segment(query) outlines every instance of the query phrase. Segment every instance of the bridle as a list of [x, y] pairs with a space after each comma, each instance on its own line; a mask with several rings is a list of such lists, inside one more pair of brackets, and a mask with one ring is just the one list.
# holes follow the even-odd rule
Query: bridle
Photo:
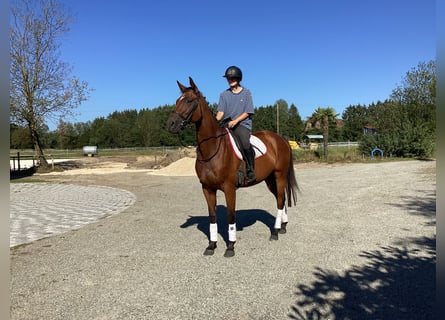
[[[180, 112], [175, 109], [173, 113], [177, 114], [182, 120], [180, 125], [182, 129], [189, 125], [192, 117], [199, 104], [199, 100], [200, 96], [198, 92], [196, 98], [186, 100], [187, 103], [191, 103], [193, 100], [193, 104], [192, 106], [186, 115], [184, 115]], [[216, 136], [212, 136], [204, 139], [198, 143], [197, 152], [202, 154], [200, 147], [202, 143], [206, 142], [211, 139], [219, 139], [227, 134], [227, 130], [224, 130], [224, 132]], [[214, 158], [219, 151], [221, 145], [221, 141], [220, 139], [217, 149], [213, 155], [205, 159], [199, 159], [197, 156], [197, 160], [201, 162], [207, 162]], [[186, 98], [183, 94], [179, 99], [179, 101]], [[202, 108], [201, 112], [202, 115]]]
[[[182, 120], [181, 124], [181, 129], [183, 129], [188, 125], [190, 124], [191, 120], [192, 117], [199, 104], [198, 98], [199, 100], [199, 95], [192, 101], [194, 102], [187, 115], [185, 116], [180, 112], [175, 109], [173, 112], [174, 113], [178, 115]], [[183, 95], [179, 98], [180, 102], [182, 99], [185, 99], [184, 95]], [[191, 98], [190, 100], [186, 100], [187, 104], [188, 103], [192, 102]]]

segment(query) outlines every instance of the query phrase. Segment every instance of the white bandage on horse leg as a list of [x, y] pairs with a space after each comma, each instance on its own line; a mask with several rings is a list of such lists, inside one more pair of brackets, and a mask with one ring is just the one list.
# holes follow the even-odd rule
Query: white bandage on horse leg
[[283, 214], [283, 209], [278, 209], [276, 218], [274, 228], [277, 229], [281, 229], [282, 218]]
[[229, 224], [228, 233], [229, 237], [229, 241], [234, 242], [236, 241], [236, 224]]
[[288, 222], [288, 218], [286, 206], [284, 206], [282, 212], [282, 223], [286, 223]]
[[217, 223], [210, 223], [210, 241], [216, 242], [217, 240], [217, 236], [218, 232]]

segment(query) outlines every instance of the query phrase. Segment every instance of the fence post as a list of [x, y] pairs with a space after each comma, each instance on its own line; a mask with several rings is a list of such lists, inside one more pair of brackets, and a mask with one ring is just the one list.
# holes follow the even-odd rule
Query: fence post
[[12, 157], [13, 165], [13, 170], [14, 172], [16, 167], [15, 160], [16, 162], [16, 157], [14, 156]]
[[19, 173], [20, 171], [20, 152], [17, 152], [17, 156], [18, 168]]

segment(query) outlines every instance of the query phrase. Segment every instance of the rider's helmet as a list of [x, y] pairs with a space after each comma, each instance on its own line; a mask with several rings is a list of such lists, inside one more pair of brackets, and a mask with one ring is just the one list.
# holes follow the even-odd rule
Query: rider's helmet
[[242, 73], [241, 69], [235, 66], [231, 66], [227, 68], [223, 77], [228, 78], [238, 78], [240, 82], [242, 79]]

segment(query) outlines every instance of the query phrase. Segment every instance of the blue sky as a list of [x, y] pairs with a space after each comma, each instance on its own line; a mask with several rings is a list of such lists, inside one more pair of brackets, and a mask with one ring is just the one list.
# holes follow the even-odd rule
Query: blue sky
[[[77, 110], [80, 115], [66, 120], [73, 122], [83, 122], [106, 116], [116, 110], [151, 108], [174, 103], [180, 93], [175, 80], [187, 84], [190, 75], [210, 103], [217, 103], [221, 92], [228, 87], [222, 75], [229, 65], [238, 65], [244, 73], [242, 84], [251, 90], [255, 107], [272, 105], [279, 99], [295, 104], [303, 120], [310, 116], [317, 107], [333, 107], [340, 115], [348, 105], [366, 105], [386, 99], [401, 82], [407, 71], [417, 67], [418, 63], [436, 59], [435, 0], [379, 0], [369, 1], [345, 0], [331, 1], [327, 0], [221, 1], [200, 0], [178, 1], [171, 0], [153, 1], [140, 0], [118, 1], [80, 0], [72, 1], [64, 0], [74, 17], [70, 32], [62, 41], [62, 60], [73, 66], [73, 74], [86, 81], [94, 89], [89, 100], [83, 103]], [[57, 123], [48, 123], [53, 131]]]

